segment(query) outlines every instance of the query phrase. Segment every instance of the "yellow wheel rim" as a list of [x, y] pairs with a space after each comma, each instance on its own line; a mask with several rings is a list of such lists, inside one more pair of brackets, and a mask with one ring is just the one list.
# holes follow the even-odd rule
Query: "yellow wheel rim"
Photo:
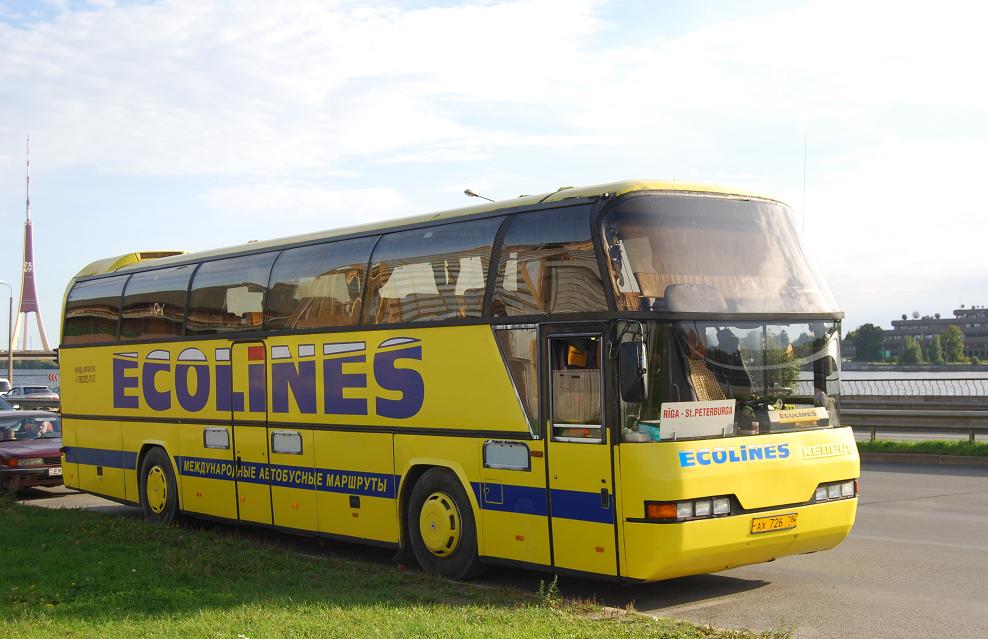
[[447, 557], [455, 551], [460, 541], [461, 521], [460, 514], [453, 499], [447, 494], [443, 492], [434, 492], [425, 501], [420, 511], [419, 528], [423, 542], [429, 551], [437, 557]]
[[155, 466], [149, 471], [146, 482], [146, 493], [148, 504], [151, 509], [154, 513], [159, 514], [164, 511], [167, 502], [168, 494], [168, 486], [166, 477], [163, 469], [159, 466]]

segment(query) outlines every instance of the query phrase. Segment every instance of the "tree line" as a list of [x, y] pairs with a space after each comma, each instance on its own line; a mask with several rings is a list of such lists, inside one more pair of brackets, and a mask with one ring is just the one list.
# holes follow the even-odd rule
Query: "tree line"
[[[893, 362], [899, 364], [916, 364], [979, 363], [976, 357], [968, 358], [964, 356], [964, 333], [956, 326], [948, 326], [943, 333], [924, 339], [918, 339], [912, 336], [904, 336], [901, 351]], [[846, 335], [845, 341], [853, 344], [855, 351], [852, 361], [863, 362], [879, 362], [888, 361], [885, 355], [885, 343], [890, 332], [870, 323], [865, 323]]]

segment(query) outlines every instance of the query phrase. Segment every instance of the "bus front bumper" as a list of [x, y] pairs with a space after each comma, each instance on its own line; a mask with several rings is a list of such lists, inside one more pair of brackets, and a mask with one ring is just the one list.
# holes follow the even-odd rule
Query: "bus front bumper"
[[[783, 556], [813, 552], [833, 548], [847, 537], [854, 522], [858, 499], [854, 498], [833, 502], [777, 509], [758, 513], [676, 523], [625, 522], [626, 557], [624, 573], [630, 579], [641, 581], [654, 581], [689, 575], [717, 572], [739, 566], [769, 561]], [[785, 514], [798, 513], [797, 526], [793, 529], [752, 534], [752, 518]]]

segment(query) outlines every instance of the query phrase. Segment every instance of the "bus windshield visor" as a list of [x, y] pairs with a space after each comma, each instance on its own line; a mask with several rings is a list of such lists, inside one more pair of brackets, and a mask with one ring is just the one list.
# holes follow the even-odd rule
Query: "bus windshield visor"
[[611, 278], [620, 310], [725, 313], [837, 313], [838, 309], [827, 287], [817, 275], [803, 251], [791, 221], [789, 209], [776, 202], [713, 196], [679, 195], [639, 195], [625, 198], [603, 220], [603, 233]]

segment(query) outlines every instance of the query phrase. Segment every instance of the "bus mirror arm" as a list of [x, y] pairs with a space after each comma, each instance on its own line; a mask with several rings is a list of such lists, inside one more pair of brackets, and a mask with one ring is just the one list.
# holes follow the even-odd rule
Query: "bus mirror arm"
[[619, 344], [618, 367], [620, 394], [623, 401], [630, 403], [644, 402], [646, 389], [645, 379], [647, 371], [644, 360], [643, 351], [643, 343], [639, 340], [632, 340]]

